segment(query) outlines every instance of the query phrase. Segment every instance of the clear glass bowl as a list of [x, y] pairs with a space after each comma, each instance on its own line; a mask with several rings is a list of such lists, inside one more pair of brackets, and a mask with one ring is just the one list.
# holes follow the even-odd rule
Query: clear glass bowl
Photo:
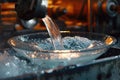
[[[72, 49], [74, 48], [68, 49], [68, 48], [64, 50], [56, 50], [49, 48], [50, 49], [43, 48], [38, 44], [40, 44], [46, 40], [49, 36], [47, 32], [39, 32], [30, 34], [22, 35], [10, 38], [8, 41], [9, 45], [16, 51], [17, 51], [17, 55], [27, 58], [34, 62], [36, 64], [41, 65], [44, 69], [53, 68], [60, 66], [65, 66], [79, 64], [85, 64], [87, 62], [91, 61], [95, 59], [104, 53], [114, 44], [115, 44], [116, 40], [114, 37], [108, 35], [102, 34], [93, 33], [83, 32], [77, 32], [63, 31], [62, 33], [61, 31], [62, 38], [71, 37], [80, 37], [79, 39], [75, 39], [77, 40], [72, 42], [79, 42], [74, 44], [78, 45], [76, 46], [80, 45], [78, 43], [81, 43], [83, 47], [77, 48], [79, 47]], [[70, 46], [72, 43], [68, 44], [70, 43], [66, 44]], [[52, 46], [52, 43], [50, 46], [50, 44], [46, 47]], [[68, 41], [66, 40], [65, 40], [63, 41]], [[42, 44], [43, 46], [45, 45], [43, 44]], [[80, 42], [79, 41], [80, 39]]]

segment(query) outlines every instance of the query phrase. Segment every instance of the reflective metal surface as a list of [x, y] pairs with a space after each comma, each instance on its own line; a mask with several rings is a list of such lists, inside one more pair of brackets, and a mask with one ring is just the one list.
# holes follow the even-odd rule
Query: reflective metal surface
[[35, 25], [36, 26], [38, 24], [38, 20], [36, 19], [26, 20], [28, 21], [24, 20], [20, 19], [22, 20], [20, 20], [23, 26], [27, 29], [33, 29]]

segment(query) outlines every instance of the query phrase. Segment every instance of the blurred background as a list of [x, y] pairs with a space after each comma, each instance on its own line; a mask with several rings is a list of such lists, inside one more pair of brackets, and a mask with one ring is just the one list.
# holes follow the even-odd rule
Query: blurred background
[[[120, 0], [0, 0], [0, 54], [4, 54], [5, 55], [0, 55], [1, 63], [0, 61], [1, 71], [0, 69], [1, 74], [0, 76], [3, 77], [2, 71], [9, 72], [6, 74], [14, 76], [19, 73], [18, 70], [23, 70], [27, 68], [25, 66], [29, 64], [31, 60], [28, 59], [23, 57], [17, 56], [15, 51], [8, 45], [8, 39], [9, 39], [14, 36], [32, 33], [41, 32], [47, 31], [45, 25], [42, 20], [42, 18], [46, 15], [50, 16], [52, 19], [58, 26], [61, 31], [85, 32], [89, 32], [101, 34], [107, 34], [115, 37], [117, 40], [116, 44], [112, 47], [106, 52], [108, 54], [104, 54], [97, 58], [98, 60], [101, 59], [101, 60], [91, 66], [87, 65], [88, 66], [81, 66], [79, 65], [75, 67], [81, 67], [74, 70], [73, 71], [74, 66], [70, 66], [70, 70], [69, 67], [67, 72], [66, 68], [62, 70], [64, 71], [60, 71], [61, 74], [57, 74], [58, 71], [56, 70], [51, 80], [62, 80], [66, 79], [69, 80], [78, 79], [80, 75], [81, 76], [87, 80], [90, 78], [95, 78], [95, 76], [97, 80], [101, 80], [104, 78], [108, 80], [112, 80], [108, 78], [114, 78], [113, 80], [117, 80], [120, 79], [119, 77], [120, 71], [119, 63], [120, 63], [119, 57], [120, 53]], [[17, 80], [20, 78], [19, 80], [23, 80], [25, 77], [25, 80], [36, 80], [36, 75], [30, 74], [31, 75], [27, 75], [19, 76], [20, 77], [14, 79], [12, 78], [8, 80]], [[19, 60], [12, 56], [12, 57], [7, 54], [15, 55], [21, 59]], [[50, 79], [48, 78], [52, 76], [48, 74], [48, 76], [45, 75], [45, 79]], [[111, 37], [110, 39], [109, 37], [108, 42], [110, 41], [111, 43]], [[100, 39], [102, 39], [102, 37], [96, 36]], [[30, 68], [26, 70], [30, 71], [32, 69]], [[2, 62], [8, 64], [1, 64]], [[23, 61], [26, 60], [27, 64]], [[63, 77], [62, 78], [58, 76], [60, 75]], [[19, 62], [23, 62], [20, 65]], [[34, 67], [36, 65], [30, 65]], [[71, 75], [75, 73], [75, 76]], [[10, 74], [10, 73], [14, 73], [15, 74]], [[25, 47], [27, 46], [21, 45]], [[51, 70], [47, 72], [51, 72]], [[42, 77], [38, 75], [37, 75], [37, 76]], [[4, 79], [7, 80], [9, 79]]]
[[[118, 0], [43, 0], [42, 2], [47, 8], [47, 15], [49, 15], [53, 20], [57, 24], [61, 31], [67, 30], [71, 31], [92, 32], [109, 34], [115, 36], [118, 40], [120, 36], [120, 1]], [[13, 36], [29, 33], [40, 31], [46, 31], [46, 27], [45, 26], [41, 19], [33, 19], [28, 22], [23, 23], [17, 15], [15, 8], [15, 3], [16, 5], [17, 0], [0, 0], [0, 43], [1, 48], [4, 48], [9, 46], [5, 44], [7, 40], [8, 39]], [[28, 27], [29, 25], [29, 29]]]

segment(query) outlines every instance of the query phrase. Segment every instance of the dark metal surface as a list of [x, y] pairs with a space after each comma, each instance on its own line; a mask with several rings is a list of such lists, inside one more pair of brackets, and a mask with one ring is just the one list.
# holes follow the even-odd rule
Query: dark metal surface
[[42, 4], [42, 0], [34, 0], [36, 1], [32, 0], [26, 0], [24, 3], [24, 0], [18, 0], [15, 6], [15, 9], [17, 13], [17, 16], [21, 19], [25, 20], [29, 20], [35, 18], [44, 18], [46, 14], [47, 10], [45, 6], [43, 5]]

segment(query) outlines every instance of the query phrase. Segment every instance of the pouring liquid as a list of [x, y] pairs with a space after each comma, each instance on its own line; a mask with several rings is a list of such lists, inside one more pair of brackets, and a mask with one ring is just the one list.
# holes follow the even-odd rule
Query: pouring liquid
[[59, 28], [52, 20], [47, 14], [46, 17], [42, 19], [45, 25], [50, 36], [52, 42], [55, 49], [55, 50], [59, 50], [64, 49], [63, 46], [60, 32]]
[[[64, 49], [63, 46], [61, 36], [60, 31], [58, 27], [47, 14], [46, 17], [42, 19], [46, 27], [50, 37], [55, 50], [60, 50]], [[40, 80], [41, 75], [41, 71], [42, 71], [41, 67], [38, 66], [38, 71], [37, 72], [38, 76], [37, 74], [37, 80]]]

